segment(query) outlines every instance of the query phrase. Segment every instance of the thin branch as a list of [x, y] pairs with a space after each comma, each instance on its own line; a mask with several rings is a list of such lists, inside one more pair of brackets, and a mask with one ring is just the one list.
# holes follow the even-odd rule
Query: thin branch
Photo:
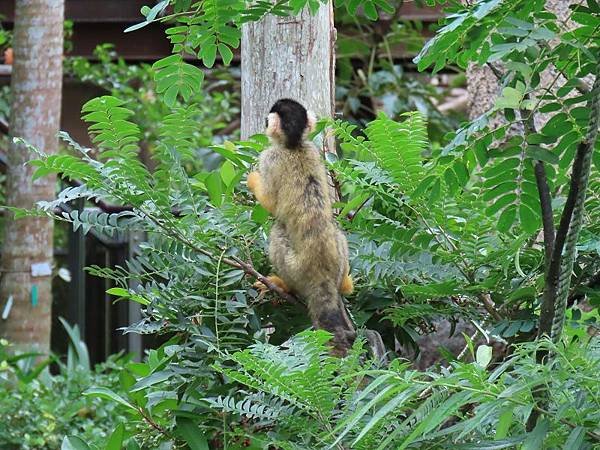
[[301, 306], [304, 306], [304, 303], [294, 296], [285, 291], [275, 284], [271, 282], [268, 278], [261, 274], [254, 268], [252, 264], [245, 262], [237, 257], [232, 255], [231, 259], [227, 258], [222, 259], [224, 262], [235, 267], [238, 267], [246, 273], [254, 277], [266, 286], [271, 291], [275, 292], [281, 298], [289, 303]]
[[484, 307], [489, 314], [497, 321], [502, 320], [502, 317], [496, 309], [494, 302], [493, 302], [489, 293], [481, 293], [483, 294], [478, 294], [478, 298], [481, 300]]
[[489, 62], [485, 64], [490, 68], [490, 69], [495, 76], [498, 81], [502, 79], [504, 75], [504, 73], [501, 69], [497, 67], [492, 63]]
[[368, 196], [354, 211], [350, 211], [347, 215], [347, 219], [351, 222], [357, 215], [360, 211], [372, 197], [373, 196]]
[[172, 438], [172, 437], [169, 432], [155, 422], [149, 415], [145, 414], [142, 408], [141, 407], [137, 407], [136, 409], [141, 416], [148, 424], [167, 437]]
[[[552, 255], [552, 250], [554, 245], [555, 235], [554, 219], [552, 207], [552, 201], [544, 164], [542, 160], [536, 160], [534, 164], [534, 170], [541, 209], [545, 252], [545, 269], [549, 267]], [[534, 113], [527, 115], [526, 111], [521, 109], [520, 114], [524, 127], [524, 139], [526, 142], [528, 136], [536, 133], [534, 118]], [[529, 94], [525, 94], [525, 99], [529, 99]]]
[[537, 160], [534, 165], [534, 170], [541, 208], [545, 251], [545, 266], [548, 267], [550, 263], [555, 237], [555, 231], [552, 206], [552, 201], [546, 174], [545, 167], [542, 161]]

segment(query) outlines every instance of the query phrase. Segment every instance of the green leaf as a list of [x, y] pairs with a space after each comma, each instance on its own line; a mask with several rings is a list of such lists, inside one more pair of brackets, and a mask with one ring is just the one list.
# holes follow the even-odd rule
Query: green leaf
[[527, 206], [523, 203], [521, 203], [519, 209], [519, 214], [521, 226], [526, 233], [532, 233], [538, 230], [540, 225], [540, 222], [537, 214]]
[[349, 201], [344, 207], [340, 214], [341, 217], [344, 217], [364, 202], [370, 197], [370, 193], [363, 193], [356, 196]]
[[541, 130], [543, 134], [554, 137], [561, 136], [566, 134], [573, 128], [573, 124], [569, 120], [567, 114], [563, 112], [561, 112], [552, 117]]
[[146, 388], [153, 385], [161, 383], [169, 379], [173, 374], [172, 372], [168, 371], [160, 371], [153, 373], [149, 376], [143, 378], [138, 381], [130, 390], [130, 392], [135, 392]]
[[226, 160], [222, 165], [220, 170], [221, 178], [225, 186], [229, 187], [232, 182], [237, 178], [237, 173], [235, 168], [233, 164], [230, 160]]
[[177, 99], [177, 94], [179, 93], [179, 89], [177, 85], [173, 84], [174, 85], [169, 86], [163, 95], [163, 99], [166, 105], [171, 108], [174, 107]]
[[504, 233], [508, 232], [513, 224], [516, 217], [517, 210], [515, 205], [511, 205], [505, 209], [501, 214], [498, 220], [497, 228], [500, 232]]
[[371, 150], [380, 163], [383, 169], [389, 172], [396, 182], [410, 192], [414, 191], [423, 178], [424, 171], [421, 154], [428, 144], [425, 118], [419, 112], [403, 113], [404, 121], [400, 122], [392, 120], [382, 113], [378, 115], [376, 120], [370, 122], [365, 131], [371, 142]]
[[152, 22], [147, 21], [143, 21], [126, 28], [123, 32], [126, 33], [140, 29], [150, 24]]
[[176, 421], [176, 432], [188, 445], [191, 450], [209, 450], [208, 441], [207, 437], [191, 419], [178, 417]]
[[234, 55], [230, 48], [226, 45], [221, 43], [218, 44], [218, 48], [219, 54], [220, 54], [223, 61], [224, 65], [228, 65], [230, 64], [232, 60]]
[[371, 2], [367, 0], [363, 4], [363, 10], [365, 15], [369, 20], [376, 21], [378, 17], [378, 14], [375, 5]]
[[479, 366], [483, 368], [487, 367], [491, 361], [492, 357], [492, 347], [485, 345], [481, 345], [477, 348], [476, 355], [476, 361]]
[[222, 195], [223, 193], [223, 186], [221, 177], [219, 173], [215, 171], [209, 174], [206, 179], [205, 183], [211, 202], [216, 208], [222, 205], [223, 199]]
[[181, 54], [173, 54], [154, 63], [152, 67], [154, 71], [154, 79], [156, 83], [156, 91], [163, 95], [163, 99], [168, 106], [172, 107], [175, 103], [178, 95], [182, 97], [184, 101], [188, 101], [192, 94], [199, 92], [201, 86], [204, 78], [204, 74], [199, 68], [184, 62]]
[[103, 448], [106, 450], [121, 450], [124, 436], [124, 427], [122, 423], [119, 423], [116, 427], [108, 440], [107, 445]]
[[177, 54], [173, 54], [155, 62], [152, 66], [153, 69], [156, 70], [164, 68], [181, 61], [182, 60], [181, 55]]
[[216, 59], [217, 46], [213, 43], [208, 43], [203, 45], [199, 54], [199, 56], [202, 60], [204, 65], [209, 68], [212, 68]]
[[[424, 417], [412, 431], [402, 442], [398, 447], [398, 450], [402, 450], [409, 446], [416, 437], [426, 434], [437, 427], [441, 423], [450, 417], [462, 406], [472, 400], [472, 394], [464, 391], [453, 394], [441, 404], [436, 406], [431, 412]], [[377, 448], [383, 450], [383, 444]]]
[[514, 406], [510, 406], [499, 416], [498, 424], [496, 428], [495, 439], [498, 440], [502, 439], [506, 437], [511, 426], [513, 422], [513, 416]]
[[584, 441], [586, 434], [586, 429], [581, 426], [577, 426], [572, 430], [567, 439], [565, 443], [563, 448], [566, 450], [576, 450], [580, 449]]
[[133, 405], [117, 394], [111, 390], [103, 387], [95, 387], [87, 390], [82, 394], [85, 396], [97, 397], [111, 400], [116, 402], [132, 410], [137, 411], [137, 410]]
[[117, 287], [114, 287], [107, 290], [106, 293], [112, 295], [120, 297], [128, 297], [132, 294], [126, 289]]
[[510, 204], [516, 201], [517, 197], [517, 194], [513, 192], [510, 192], [502, 196], [498, 197], [494, 203], [486, 209], [486, 216], [490, 217], [494, 216], [497, 212], [501, 210]]
[[146, 16], [146, 20], [149, 21], [153, 21], [158, 15], [161, 12], [168, 6], [170, 0], [162, 0], [152, 7], [148, 12]]
[[505, 87], [502, 91], [502, 95], [496, 99], [495, 105], [496, 109], [503, 109], [507, 108], [514, 109], [518, 109], [523, 98], [523, 93], [516, 89], [511, 87]]
[[524, 441], [526, 435], [521, 435], [513, 437], [496, 441], [480, 442], [475, 444], [471, 444], [457, 445], [453, 446], [453, 450], [492, 450], [513, 449], [517, 448], [516, 445]]
[[548, 419], [544, 419], [539, 421], [533, 431], [528, 434], [528, 436], [524, 442], [521, 450], [537, 450], [542, 449], [545, 438], [547, 434], [550, 429], [550, 425]]
[[265, 208], [258, 204], [252, 209], [251, 217], [254, 222], [258, 224], [262, 224], [266, 223], [269, 217], [269, 213]]
[[82, 367], [87, 370], [90, 370], [90, 366], [89, 353], [87, 347], [85, 343], [81, 338], [78, 325], [71, 326], [61, 317], [59, 317], [59, 320], [63, 326], [69, 337], [69, 347], [76, 351], [78, 365]]
[[542, 161], [552, 164], [558, 164], [559, 158], [557, 155], [546, 149], [538, 146], [533, 145], [529, 145], [526, 149], [526, 154], [531, 158]]
[[527, 22], [510, 16], [505, 19], [508, 23], [517, 27], [521, 29], [529, 31], [534, 30], [534, 24], [530, 22]]
[[62, 442], [61, 450], [89, 450], [89, 446], [81, 439], [75, 436], [65, 436]]

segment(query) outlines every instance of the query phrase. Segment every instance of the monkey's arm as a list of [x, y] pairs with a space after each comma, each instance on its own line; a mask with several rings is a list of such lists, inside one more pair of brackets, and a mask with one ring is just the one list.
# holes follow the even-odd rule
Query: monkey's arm
[[248, 188], [252, 191], [257, 200], [269, 213], [273, 214], [274, 208], [274, 202], [265, 192], [263, 185], [262, 179], [259, 172], [255, 171], [248, 174], [247, 183]]

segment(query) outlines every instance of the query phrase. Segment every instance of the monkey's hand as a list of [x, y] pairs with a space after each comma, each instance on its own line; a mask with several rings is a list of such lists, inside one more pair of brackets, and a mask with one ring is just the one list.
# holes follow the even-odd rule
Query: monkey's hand
[[248, 174], [247, 181], [247, 186], [255, 196], [258, 201], [269, 213], [273, 213], [274, 208], [272, 200], [265, 194], [263, 189], [262, 180], [259, 172], [254, 171]]
[[260, 189], [261, 185], [261, 180], [259, 172], [255, 171], [248, 173], [247, 180], [247, 185], [254, 195], [256, 195], [256, 192]]
[[350, 275], [346, 275], [342, 281], [340, 286], [339, 291], [342, 295], [348, 295], [352, 293], [354, 288], [353, 283], [353, 281]]
[[[282, 279], [276, 275], [271, 275], [266, 278], [270, 281], [269, 282], [277, 286], [285, 292], [289, 294], [290, 290], [286, 283]], [[257, 289], [262, 293], [266, 293], [269, 289], [263, 282], [258, 281], [253, 284], [253, 287]]]

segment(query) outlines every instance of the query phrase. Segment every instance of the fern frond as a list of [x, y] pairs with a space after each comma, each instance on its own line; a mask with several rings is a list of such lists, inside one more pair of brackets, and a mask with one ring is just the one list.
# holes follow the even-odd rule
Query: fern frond
[[425, 118], [418, 112], [412, 112], [401, 115], [406, 119], [401, 122], [397, 122], [380, 113], [377, 118], [368, 125], [365, 132], [370, 141], [370, 149], [381, 165], [393, 178], [396, 183], [403, 188], [404, 192], [408, 193], [412, 192], [424, 175], [422, 153], [428, 144]]

